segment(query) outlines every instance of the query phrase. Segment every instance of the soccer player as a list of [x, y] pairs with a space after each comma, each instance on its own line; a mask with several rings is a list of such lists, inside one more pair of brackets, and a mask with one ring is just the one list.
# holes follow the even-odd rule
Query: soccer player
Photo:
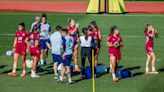
[[38, 60], [39, 62], [40, 57], [40, 53], [41, 53], [40, 49], [39, 38], [39, 33], [38, 35], [39, 31], [38, 25], [35, 25], [32, 30], [32, 31], [29, 35], [29, 44], [31, 55], [33, 61], [31, 71], [31, 77], [34, 78], [38, 78], [39, 77], [36, 73], [36, 68]]
[[38, 15], [35, 17], [35, 21], [34, 21], [31, 26], [30, 33], [32, 31], [35, 25], [39, 25], [40, 21], [40, 16]]
[[[155, 31], [154, 27], [150, 24], [146, 24], [145, 29], [144, 33], [145, 32], [146, 39], [146, 43], [145, 47], [147, 54], [146, 68], [145, 73], [148, 74], [152, 73], [153, 74], [157, 74], [160, 72], [156, 71], [155, 67], [156, 61], [156, 56], [154, 50], [154, 41]], [[152, 72], [150, 72], [149, 67], [149, 66], [151, 59], [152, 61]]]
[[70, 36], [72, 36], [73, 37], [75, 41], [74, 42], [74, 47], [73, 52], [74, 58], [75, 68], [75, 72], [80, 72], [81, 71], [78, 66], [78, 43], [79, 37], [79, 33], [78, 29], [79, 25], [78, 23], [76, 24], [75, 25], [75, 20], [71, 19], [67, 20], [69, 21], [69, 25], [67, 29], [68, 29], [69, 35]]
[[29, 32], [25, 31], [25, 25], [24, 23], [20, 23], [18, 27], [18, 31], [16, 31], [15, 36], [13, 47], [14, 59], [12, 72], [8, 73], [9, 76], [16, 76], [16, 71], [19, 57], [23, 58], [22, 59], [22, 64], [23, 70], [20, 76], [22, 76], [22, 77], [26, 75], [26, 65], [25, 61], [26, 59], [26, 55], [28, 51], [28, 46], [27, 48], [28, 44], [28, 33]]
[[[60, 63], [61, 64], [63, 69], [63, 62], [61, 54], [62, 56], [62, 44], [63, 42], [61, 32], [61, 26], [57, 26], [56, 29], [56, 30], [52, 35], [51, 33], [50, 39], [50, 43], [46, 42], [46, 43], [49, 49], [50, 48], [52, 51], [52, 56], [54, 64], [53, 63], [54, 75], [55, 77], [54, 78], [58, 80], [59, 76], [57, 71], [57, 67]], [[63, 71], [61, 75], [63, 75], [64, 77]]]
[[101, 32], [97, 25], [96, 21], [92, 21], [89, 25], [92, 29], [92, 30], [89, 34], [90, 37], [91, 35], [93, 39], [95, 44], [94, 48], [95, 50], [94, 55], [95, 53], [95, 66], [97, 66], [98, 62], [98, 56], [100, 51], [101, 45], [102, 35], [101, 37]]
[[110, 31], [110, 33], [107, 39], [107, 44], [110, 60], [110, 62], [112, 66], [112, 81], [115, 82], [119, 81], [119, 77], [118, 79], [115, 74], [116, 73], [117, 67], [120, 61], [121, 57], [121, 53], [120, 49], [123, 45], [122, 39], [119, 33], [119, 28], [117, 26], [113, 26]]
[[[65, 51], [62, 56], [64, 61], [63, 63], [64, 63], [63, 73], [66, 73], [67, 75], [69, 85], [70, 84], [72, 83], [71, 74], [70, 65], [72, 58], [73, 51], [74, 41], [73, 37], [69, 36], [68, 35], [68, 30], [66, 29], [62, 29], [62, 35], [65, 39]], [[61, 82], [63, 80], [64, 76], [62, 76], [61, 78]]]
[[80, 36], [80, 40], [79, 40], [81, 44], [80, 43], [81, 47], [81, 60], [82, 70], [82, 74], [81, 72], [82, 76], [80, 77], [85, 78], [85, 74], [84, 76], [85, 72], [85, 69], [84, 71], [85, 65], [85, 60], [87, 56], [89, 63], [90, 67], [92, 67], [92, 37], [90, 36], [88, 36], [88, 29], [87, 28], [83, 28], [82, 30], [83, 34], [84, 35]]
[[39, 34], [40, 38], [41, 52], [41, 58], [40, 56], [41, 65], [46, 64], [46, 58], [48, 55], [48, 48], [46, 44], [46, 42], [48, 42], [50, 37], [51, 31], [51, 25], [47, 22], [47, 18], [46, 14], [43, 14], [42, 16], [42, 20], [40, 24], [39, 25], [40, 33]]

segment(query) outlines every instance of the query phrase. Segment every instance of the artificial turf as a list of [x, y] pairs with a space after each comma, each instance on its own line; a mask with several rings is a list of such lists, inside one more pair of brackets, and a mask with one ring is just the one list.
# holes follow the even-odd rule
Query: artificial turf
[[[130, 78], [123, 79], [117, 83], [113, 84], [111, 80], [111, 74], [105, 74], [95, 79], [96, 92], [164, 92], [164, 82], [163, 78], [164, 74], [164, 65], [163, 61], [164, 59], [163, 55], [164, 49], [164, 30], [163, 26], [164, 22], [164, 15], [133, 14], [117, 15], [101, 14], [103, 15], [89, 14], [90, 15], [82, 14], [73, 14], [51, 13], [47, 13], [48, 21], [52, 26], [53, 32], [56, 25], [60, 25], [66, 28], [68, 24], [67, 19], [72, 18], [81, 24], [80, 25], [79, 32], [84, 26], [85, 28], [90, 21], [96, 20], [98, 25], [102, 32], [103, 38], [101, 50], [99, 57], [99, 63], [106, 64], [107, 68], [109, 65], [109, 60], [108, 53], [106, 45], [106, 40], [111, 26], [116, 25], [120, 27], [120, 32], [123, 38], [124, 46], [122, 49], [122, 57], [120, 65], [121, 68], [127, 68], [133, 73], [134, 77]], [[0, 26], [0, 90], [3, 92], [53, 92], [92, 92], [92, 85], [91, 80], [80, 80], [80, 75], [78, 74], [73, 76], [72, 79], [77, 82], [71, 85], [64, 83], [57, 83], [53, 78], [52, 64], [51, 53], [49, 53], [48, 61], [48, 65], [44, 67], [44, 71], [39, 73], [40, 77], [39, 79], [32, 79], [29, 74], [25, 77], [11, 77], [7, 76], [7, 72], [11, 71], [12, 65], [12, 57], [6, 56], [6, 51], [12, 49], [13, 41], [14, 37], [13, 35], [15, 32], [20, 21], [21, 22], [25, 22], [27, 27], [26, 29], [29, 30], [30, 26], [34, 19], [35, 15], [42, 13], [0, 13], [0, 21], [1, 19]], [[159, 38], [155, 39], [155, 51], [157, 55], [157, 69], [161, 71], [159, 75], [146, 75], [144, 74], [146, 55], [144, 45], [145, 45], [144, 28], [145, 23], [152, 23], [159, 32]], [[21, 62], [19, 62], [18, 73], [19, 75], [21, 72]], [[27, 70], [30, 72], [30, 69]], [[30, 58], [29, 56], [26, 58]], [[79, 61], [80, 63], [80, 56]]]

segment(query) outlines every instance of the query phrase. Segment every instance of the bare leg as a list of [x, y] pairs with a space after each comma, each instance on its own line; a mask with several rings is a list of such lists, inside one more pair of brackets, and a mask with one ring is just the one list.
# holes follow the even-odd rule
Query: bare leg
[[12, 72], [16, 72], [18, 62], [19, 56], [19, 54], [15, 53], [14, 54], [14, 59], [13, 68]]
[[116, 74], [116, 70], [117, 64], [116, 57], [114, 56], [110, 56], [110, 61], [112, 65], [112, 79], [113, 77], [112, 81], [115, 82], [116, 82], [120, 79], [116, 78], [115, 72]]
[[39, 59], [36, 57], [32, 57], [33, 61], [31, 71], [31, 76], [34, 77], [40, 77], [36, 75], [36, 65]]
[[58, 76], [57, 69], [58, 62], [55, 62], [53, 65], [54, 75], [57, 76]]
[[16, 53], [15, 52], [13, 57], [15, 58], [13, 58], [14, 62], [13, 63], [13, 67], [12, 72], [9, 72], [8, 75], [11, 76], [16, 76], [16, 71], [18, 62], [19, 56], [20, 55]]
[[44, 61], [44, 57], [45, 59], [44, 54], [45, 50], [43, 49], [41, 50], [40, 61], [41, 65], [43, 65]]
[[25, 76], [26, 74], [26, 64], [25, 59], [26, 61], [26, 56], [21, 56], [22, 58], [22, 66], [23, 70], [21, 75], [19, 76]]
[[98, 47], [95, 53], [95, 66], [97, 66], [98, 62], [99, 51], [100, 49]]
[[158, 74], [160, 72], [157, 72], [155, 68], [156, 60], [156, 56], [154, 52], [151, 52], [150, 55], [152, 58], [152, 73]]
[[79, 44], [75, 45], [74, 50], [74, 57], [75, 69], [76, 72], [80, 72], [80, 70], [78, 66], [78, 45]]
[[149, 74], [149, 66], [151, 58], [152, 57], [148, 54], [147, 54], [146, 67], [145, 73], [148, 74]]
[[69, 84], [70, 83], [72, 83], [71, 74], [70, 70], [70, 66], [66, 66], [66, 71]]

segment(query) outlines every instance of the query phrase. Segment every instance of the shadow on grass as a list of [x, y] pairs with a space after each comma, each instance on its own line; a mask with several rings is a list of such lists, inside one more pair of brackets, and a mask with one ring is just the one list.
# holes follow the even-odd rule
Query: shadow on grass
[[[1, 73], [0, 74], [6, 74], [13, 71], [12, 70], [12, 69], [5, 71]], [[17, 69], [17, 71], [20, 70], [22, 69]]]
[[[124, 68], [130, 71], [142, 68], [140, 66], [136, 66], [134, 67], [130, 67]], [[133, 73], [133, 77], [139, 76], [144, 74], [144, 72], [140, 71], [142, 72], [139, 72]]]
[[160, 72], [164, 72], [164, 68], [162, 68], [158, 70]]
[[4, 67], [8, 67], [8, 65], [2, 65], [1, 64], [0, 69], [6, 68]]

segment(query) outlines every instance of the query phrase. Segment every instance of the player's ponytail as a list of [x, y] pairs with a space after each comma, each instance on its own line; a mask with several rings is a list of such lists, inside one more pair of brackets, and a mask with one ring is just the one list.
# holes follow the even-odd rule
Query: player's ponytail
[[82, 31], [85, 36], [85, 40], [88, 40], [88, 29], [87, 28], [83, 28]]
[[90, 25], [92, 25], [96, 28], [98, 29], [98, 27], [96, 21], [95, 20], [91, 22], [90, 21]]
[[37, 31], [39, 27], [37, 26], [39, 25], [34, 25], [33, 30], [32, 28], [32, 32], [33, 32]]

